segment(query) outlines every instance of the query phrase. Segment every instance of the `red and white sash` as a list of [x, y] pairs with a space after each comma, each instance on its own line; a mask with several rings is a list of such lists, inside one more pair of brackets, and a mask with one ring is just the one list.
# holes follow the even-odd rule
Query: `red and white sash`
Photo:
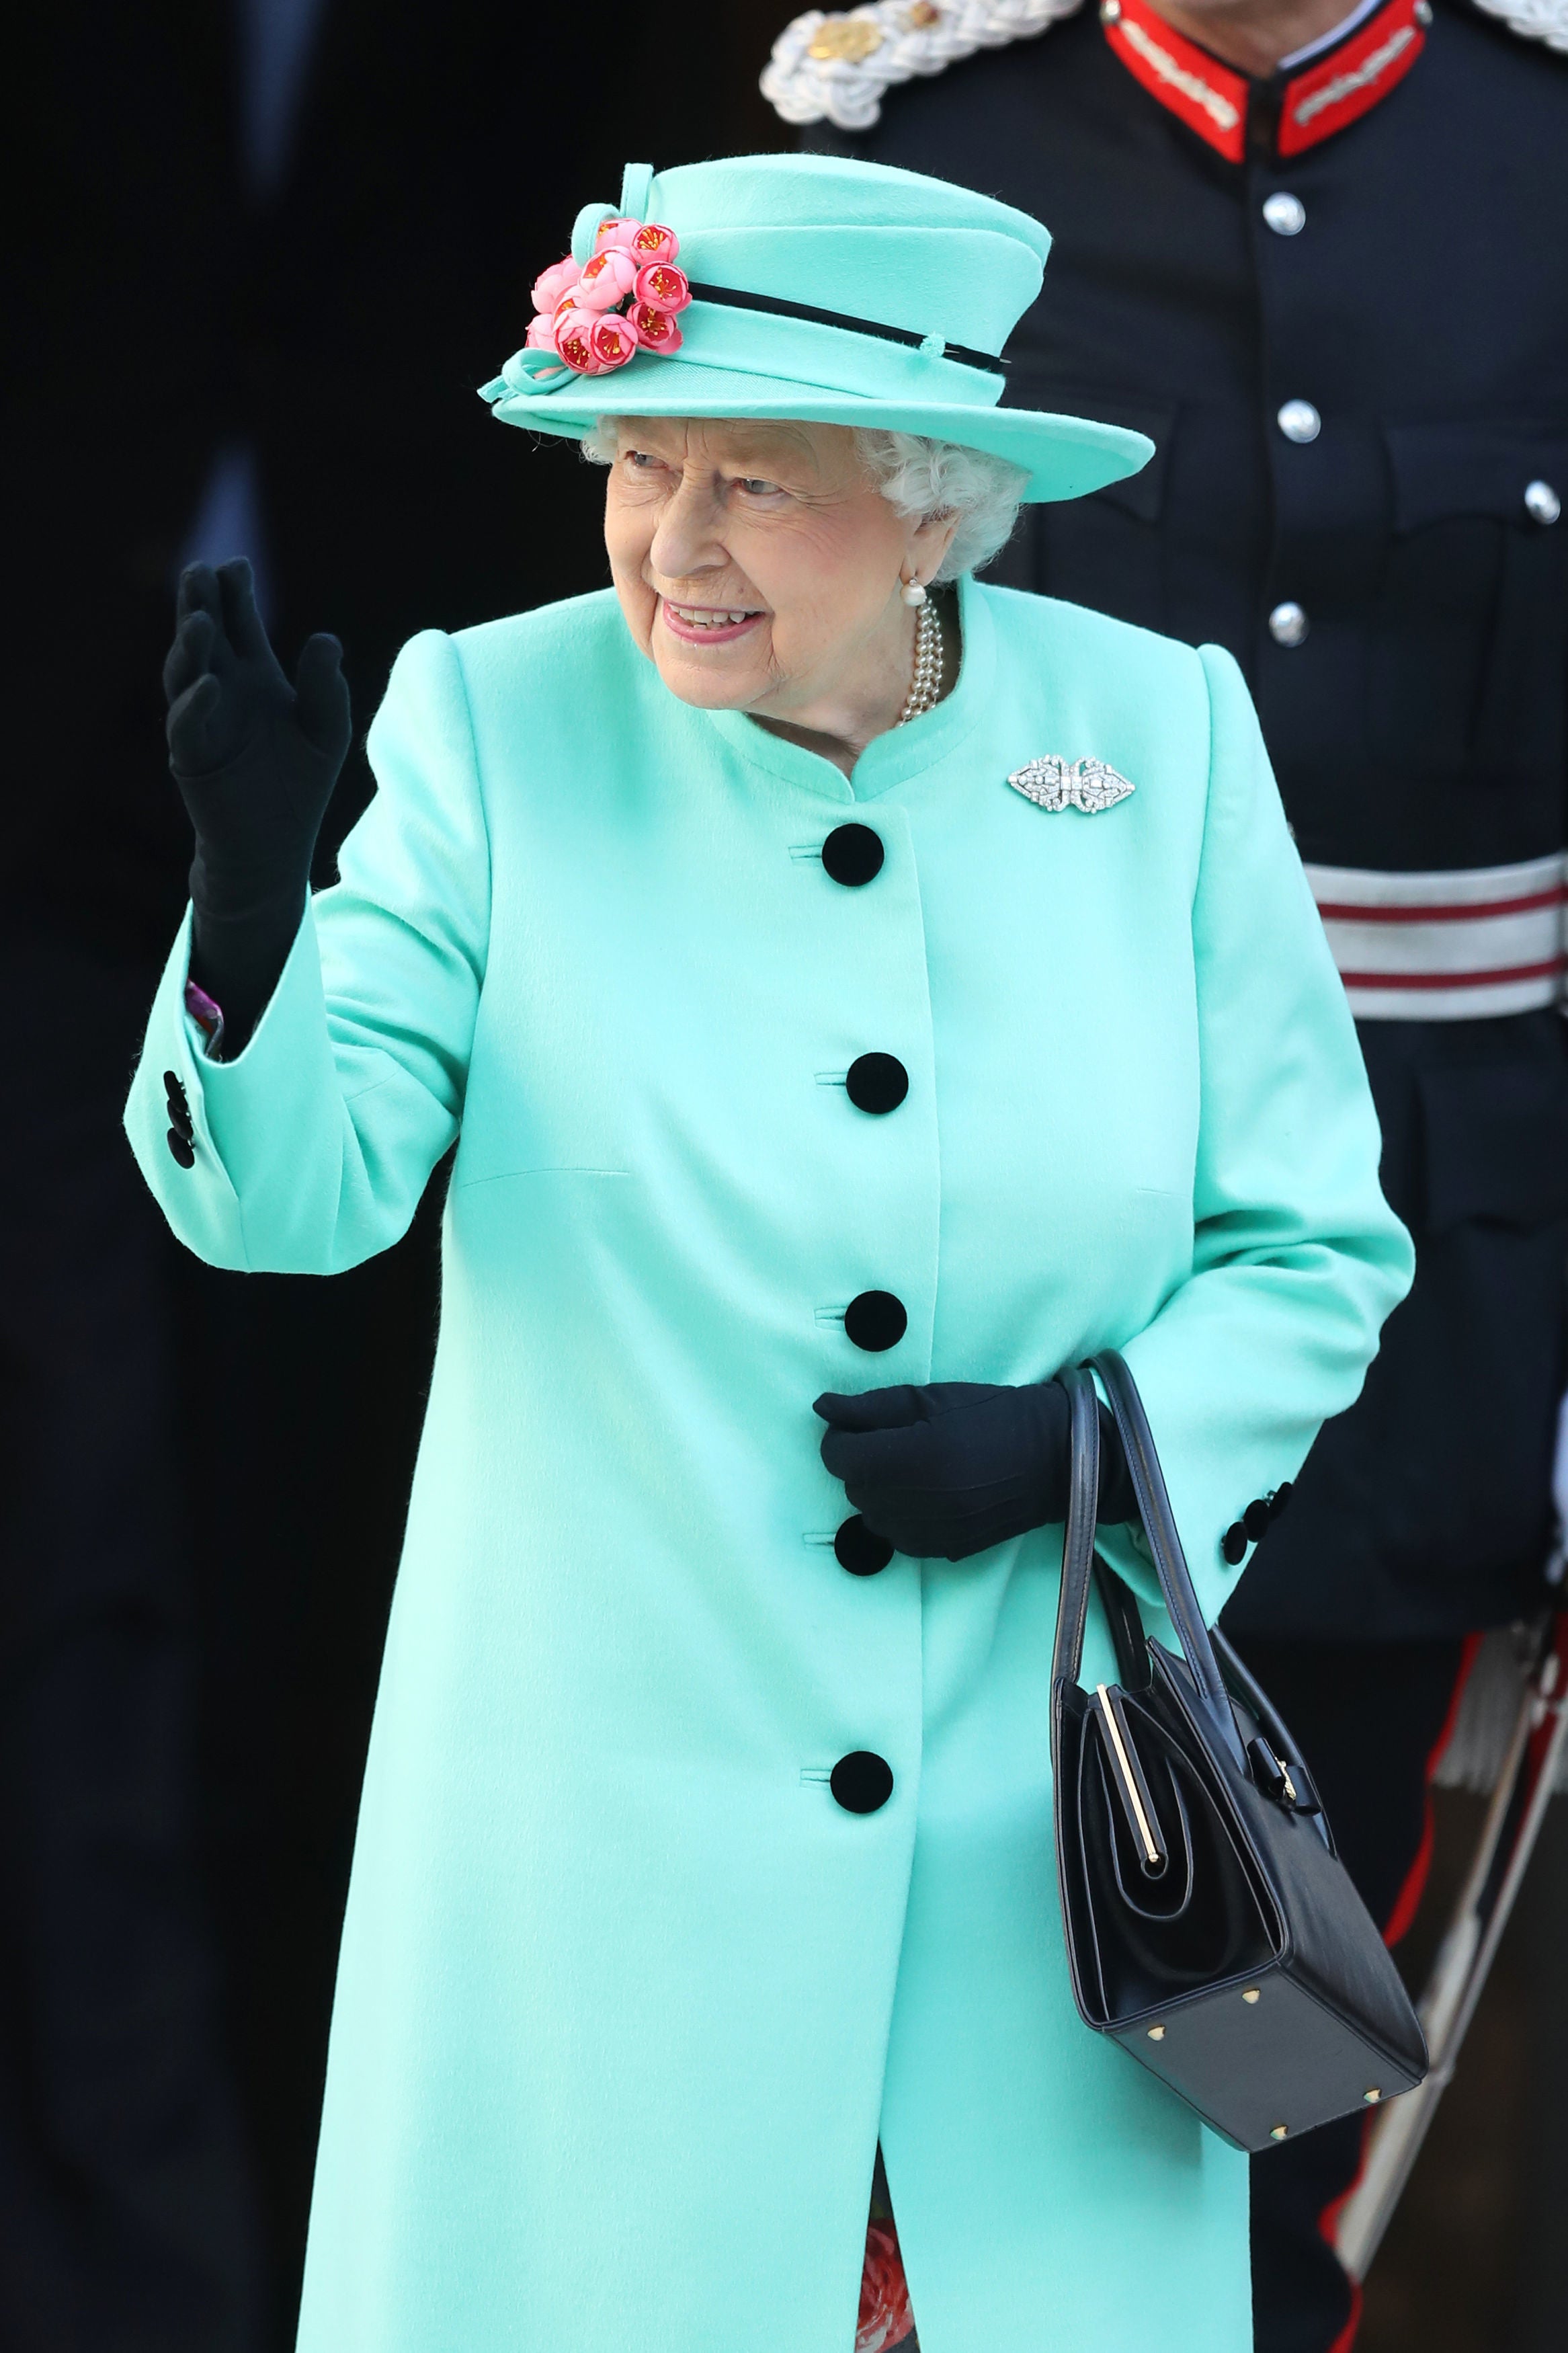
[[1568, 852], [1529, 861], [1481, 869], [1409, 873], [1308, 865], [1304, 868], [1356, 1018], [1434, 1020], [1484, 1018], [1546, 1008], [1563, 999], [1568, 957]]

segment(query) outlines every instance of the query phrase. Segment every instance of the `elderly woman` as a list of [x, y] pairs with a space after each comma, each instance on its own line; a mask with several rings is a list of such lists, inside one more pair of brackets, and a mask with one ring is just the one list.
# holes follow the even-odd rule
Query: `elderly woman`
[[[1107, 426], [997, 406], [1005, 337], [1037, 289], [1049, 239], [1033, 220], [954, 186], [834, 159], [769, 157], [627, 174], [619, 207], [588, 206], [491, 401], [508, 422], [578, 438], [605, 467], [612, 590], [405, 649], [369, 739], [380, 792], [342, 849], [340, 883], [307, 905], [309, 852], [349, 731], [332, 640], [307, 645], [292, 688], [269, 655], [242, 565], [188, 577], [169, 676], [173, 762], [197, 830], [192, 918], [170, 958], [127, 1116], [135, 1153], [178, 1235], [216, 1265], [330, 1274], [394, 1243], [452, 1140], [440, 1339], [369, 1760], [339, 1981], [300, 2343], [317, 2353], [872, 2353], [914, 2338], [930, 2353], [1241, 2353], [1250, 2344], [1244, 2158], [1074, 2013], [1052, 1875], [1047, 1694], [1065, 1480], [1060, 1366], [1119, 1345], [1140, 1383], [1204, 1603], [1217, 1614], [1248, 1542], [1241, 1515], [1293, 1476], [1321, 1421], [1352, 1399], [1410, 1258], [1376, 1186], [1378, 1142], [1351, 1027], [1235, 662], [974, 580], [1024, 500], [1077, 496], [1137, 469], [1149, 445]], [[1152, 1604], [1149, 1561], [1125, 1527], [1109, 1549]], [[1110, 1458], [1104, 1515], [1128, 1515]]]

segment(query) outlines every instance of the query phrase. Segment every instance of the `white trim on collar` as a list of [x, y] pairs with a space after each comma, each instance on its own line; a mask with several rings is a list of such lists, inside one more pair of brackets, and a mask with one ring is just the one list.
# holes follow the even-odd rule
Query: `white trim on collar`
[[1329, 31], [1279, 60], [1277, 71], [1288, 73], [1331, 47], [1343, 39], [1377, 9], [1381, 0], [1358, 0], [1358, 5]]

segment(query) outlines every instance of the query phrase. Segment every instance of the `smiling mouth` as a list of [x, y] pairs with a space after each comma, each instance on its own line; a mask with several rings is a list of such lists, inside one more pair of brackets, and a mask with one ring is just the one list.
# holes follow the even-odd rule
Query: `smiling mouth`
[[735, 638], [765, 617], [761, 609], [699, 607], [674, 603], [661, 596], [660, 602], [664, 619], [672, 633], [687, 641], [721, 642]]

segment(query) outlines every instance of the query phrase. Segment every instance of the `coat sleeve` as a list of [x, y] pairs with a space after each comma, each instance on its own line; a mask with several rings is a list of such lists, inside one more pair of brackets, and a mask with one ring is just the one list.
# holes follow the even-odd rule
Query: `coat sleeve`
[[[310, 902], [284, 972], [251, 1039], [232, 1062], [210, 1061], [184, 1003], [189, 949], [189, 914], [162, 979], [125, 1114], [137, 1162], [178, 1237], [208, 1263], [245, 1271], [335, 1272], [392, 1245], [406, 1229], [431, 1170], [457, 1135], [488, 943], [489, 889], [488, 837], [460, 654], [450, 638], [428, 631], [402, 651], [367, 741], [378, 792], [340, 853], [340, 882]], [[185, 1089], [195, 1161], [187, 1170], [168, 1149], [165, 1073]]]
[[[1381, 1138], [1347, 1002], [1287, 825], [1250, 698], [1233, 658], [1210, 646], [1202, 649], [1211, 712], [1209, 793], [1192, 917], [1201, 1074], [1192, 1269], [1147, 1327], [1121, 1343], [1145, 1404], [1199, 1599], [1212, 1623], [1242, 1572], [1223, 1560], [1221, 1538], [1249, 1504], [1296, 1475], [1321, 1425], [1357, 1398], [1384, 1321], [1408, 1290], [1415, 1265], [1410, 1238], [1384, 1202], [1377, 1177]], [[1149, 1599], [1156, 1592], [1147, 1552], [1120, 1530], [1102, 1547]]]

